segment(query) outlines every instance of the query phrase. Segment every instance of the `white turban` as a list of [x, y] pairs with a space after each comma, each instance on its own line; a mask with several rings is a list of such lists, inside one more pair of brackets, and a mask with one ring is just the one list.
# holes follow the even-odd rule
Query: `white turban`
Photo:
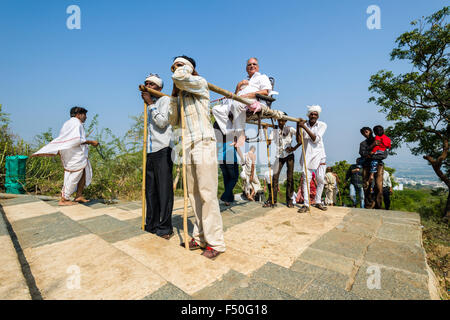
[[162, 79], [154, 75], [152, 75], [148, 76], [145, 80], [146, 81], [152, 82], [157, 85], [159, 86], [157, 87], [163, 88], [163, 83]]
[[192, 63], [186, 59], [182, 58], [183, 57], [179, 57], [175, 59], [172, 65], [172, 66], [177, 62], [181, 62], [185, 64], [188, 68], [189, 73], [191, 73], [191, 75], [194, 69], [194, 67]]
[[310, 113], [315, 112], [317, 112], [319, 116], [322, 110], [320, 106], [318, 105], [313, 105], [311, 106], [307, 106], [308, 109], [307, 114], [308, 118], [310, 114]]

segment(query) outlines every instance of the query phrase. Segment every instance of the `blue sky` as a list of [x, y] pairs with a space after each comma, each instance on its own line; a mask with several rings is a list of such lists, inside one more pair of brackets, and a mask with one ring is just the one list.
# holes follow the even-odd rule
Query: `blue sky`
[[[236, 83], [246, 77], [245, 64], [247, 57], [259, 57], [261, 72], [276, 78], [276, 90], [281, 93], [273, 107], [285, 111], [291, 116], [305, 117], [306, 105], [319, 104], [324, 108], [320, 118], [329, 125], [325, 138], [328, 158], [332, 162], [339, 160], [353, 161], [357, 155], [359, 143], [362, 139], [358, 129], [363, 126], [388, 125], [377, 106], [368, 103], [369, 77], [382, 68], [399, 72], [409, 71], [410, 67], [402, 63], [390, 61], [389, 55], [395, 40], [401, 33], [411, 29], [410, 21], [431, 14], [444, 6], [447, 1], [374, 1], [355, 0], [339, 1], [216, 1], [212, 0], [178, 1], [79, 1], [49, 0], [45, 1], [1, 0], [0, 5], [0, 102], [11, 117], [13, 131], [30, 142], [35, 135], [52, 127], [55, 134], [67, 118], [69, 108], [74, 105], [84, 105], [89, 111], [88, 116], [99, 114], [100, 126], [111, 128], [117, 136], [125, 133], [132, 123], [129, 117], [142, 111], [143, 105], [137, 87], [149, 72], [159, 73], [167, 84], [163, 91], [170, 94], [172, 85], [169, 68], [173, 57], [182, 54], [194, 57], [198, 65], [198, 72], [210, 82], [228, 90], [234, 90]], [[367, 7], [374, 4], [381, 8], [381, 30], [370, 30], [366, 27]], [[73, 3], [81, 8], [81, 30], [68, 30], [66, 8]], [[396, 157], [388, 158], [387, 163], [397, 166], [406, 161], [420, 162], [425, 160], [411, 156], [405, 147]]]

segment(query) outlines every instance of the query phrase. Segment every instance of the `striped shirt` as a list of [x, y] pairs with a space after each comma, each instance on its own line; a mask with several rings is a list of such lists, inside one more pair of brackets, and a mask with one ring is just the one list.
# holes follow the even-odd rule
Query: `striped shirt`
[[[186, 129], [184, 137], [186, 143], [193, 143], [207, 139], [216, 140], [213, 128], [211, 122], [209, 103], [210, 96], [207, 81], [203, 78], [199, 76], [193, 76], [187, 66], [183, 66], [176, 69], [172, 76], [173, 81], [178, 88], [183, 91], [182, 94], [183, 103]], [[181, 128], [181, 120], [178, 115], [180, 106], [177, 98], [172, 96], [171, 105], [173, 120], [172, 125], [179, 125]]]

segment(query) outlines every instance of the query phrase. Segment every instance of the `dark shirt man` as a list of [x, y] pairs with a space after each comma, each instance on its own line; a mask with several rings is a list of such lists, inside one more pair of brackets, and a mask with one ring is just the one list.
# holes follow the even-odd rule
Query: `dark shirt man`
[[357, 201], [357, 195], [358, 195], [361, 209], [362, 208], [364, 208], [364, 193], [363, 186], [362, 167], [361, 165], [353, 164], [352, 164], [348, 170], [346, 174], [346, 181], [350, 180], [350, 197], [353, 203], [353, 206], [356, 207]]
[[225, 202], [225, 206], [229, 206], [231, 202], [234, 202], [234, 195], [233, 190], [239, 178], [239, 164], [238, 166], [236, 147], [231, 145], [226, 142], [226, 136], [222, 134], [222, 142], [218, 142], [218, 159], [220, 168], [222, 172], [224, 185], [225, 190], [220, 199]]

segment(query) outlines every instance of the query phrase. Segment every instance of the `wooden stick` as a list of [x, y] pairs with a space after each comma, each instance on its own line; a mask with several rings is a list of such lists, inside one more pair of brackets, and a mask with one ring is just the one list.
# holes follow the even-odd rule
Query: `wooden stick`
[[182, 136], [181, 134], [182, 140], [182, 178], [183, 182], [184, 200], [183, 224], [185, 243], [185, 248], [189, 251], [188, 231], [187, 222], [187, 215], [188, 199], [187, 194], [186, 171], [186, 164], [185, 143], [184, 139], [185, 133], [185, 123], [184, 112], [183, 95], [182, 97], [183, 91], [180, 91], [178, 95], [180, 99], [181, 124], [182, 126]]
[[300, 131], [302, 143], [302, 151], [304, 163], [305, 177], [307, 186], [308, 196], [308, 202], [309, 204], [308, 209], [309, 213], [311, 213], [310, 206], [311, 208], [310, 190], [310, 184], [308, 180], [307, 169], [305, 152], [303, 134], [303, 130], [304, 129], [300, 128]]
[[274, 188], [272, 178], [271, 170], [270, 155], [270, 150], [268, 142], [267, 125], [266, 127], [265, 125], [264, 130], [266, 141], [267, 148], [268, 160], [269, 173], [271, 185], [271, 199], [272, 205], [274, 205], [274, 201], [273, 188]]
[[[226, 97], [227, 98], [235, 100], [242, 103], [246, 105], [251, 105], [252, 101], [248, 99], [240, 97], [235, 94], [231, 92], [216, 86], [212, 84], [208, 83], [208, 88], [212, 91], [222, 95]], [[143, 85], [140, 85], [139, 88], [140, 91], [146, 91], [152, 94], [153, 96], [158, 97], [167, 96], [167, 95], [161, 92], [148, 88]], [[290, 121], [298, 123], [301, 119], [292, 117], [289, 116], [283, 115], [280, 119], [288, 121]]]
[[144, 124], [143, 145], [143, 168], [142, 189], [142, 218], [141, 229], [143, 230], [145, 229], [146, 215], [146, 169], [147, 149], [147, 145], [148, 115], [147, 105], [148, 104], [144, 103]]

